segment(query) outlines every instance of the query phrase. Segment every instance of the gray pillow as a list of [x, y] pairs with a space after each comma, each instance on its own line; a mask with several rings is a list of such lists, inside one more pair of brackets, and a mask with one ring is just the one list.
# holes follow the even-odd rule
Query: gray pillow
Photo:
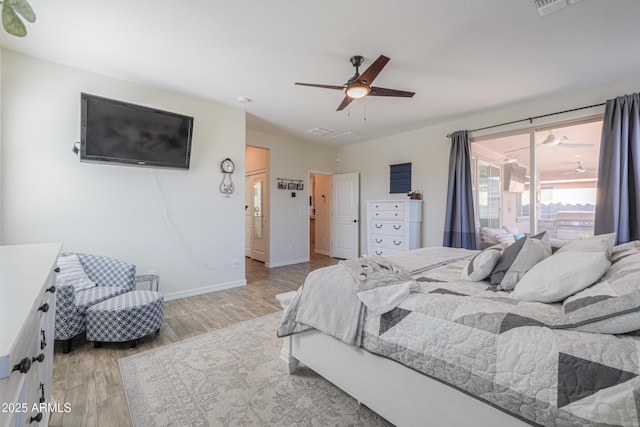
[[470, 281], [480, 281], [486, 279], [491, 274], [499, 259], [503, 251], [508, 245], [506, 244], [500, 244], [498, 245], [492, 246], [475, 255], [462, 270], [462, 279]]
[[539, 262], [551, 255], [551, 248], [549, 239], [545, 231], [535, 236], [520, 239], [505, 249], [491, 275], [491, 285], [500, 290], [510, 291], [514, 289], [519, 280], [523, 277], [525, 273]]

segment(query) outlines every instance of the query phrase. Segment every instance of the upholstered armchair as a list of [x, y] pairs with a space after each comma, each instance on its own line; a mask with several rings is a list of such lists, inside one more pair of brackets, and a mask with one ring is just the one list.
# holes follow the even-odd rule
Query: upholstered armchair
[[[63, 353], [68, 353], [71, 349], [72, 338], [86, 330], [86, 312], [89, 307], [118, 295], [134, 290], [135, 286], [135, 275], [136, 269], [135, 265], [114, 259], [90, 254], [76, 253], [82, 268], [90, 280], [84, 286], [78, 286], [76, 281], [61, 279], [67, 276], [63, 270], [67, 268], [67, 264], [60, 261], [58, 265], [60, 269], [57, 283], [56, 302], [57, 306], [55, 320], [55, 340], [64, 340], [63, 347]], [[74, 253], [63, 253], [61, 259], [66, 259]]]

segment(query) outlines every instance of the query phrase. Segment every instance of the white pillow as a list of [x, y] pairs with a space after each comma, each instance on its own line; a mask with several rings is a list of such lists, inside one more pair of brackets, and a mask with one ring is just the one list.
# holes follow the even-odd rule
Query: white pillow
[[611, 257], [616, 238], [616, 233], [610, 233], [573, 241], [565, 245], [558, 249], [557, 253], [570, 252], [604, 252], [608, 260]]
[[71, 284], [76, 292], [97, 286], [86, 274], [78, 258], [77, 254], [70, 254], [72, 255], [59, 256], [57, 265], [60, 269], [60, 271], [57, 275], [57, 281], [58, 285], [64, 284], [66, 285]]
[[515, 299], [524, 301], [548, 303], [562, 301], [566, 298], [588, 287], [599, 280], [607, 271], [611, 265], [605, 254], [600, 252], [559, 252], [543, 260], [527, 271], [517, 284], [512, 294]]

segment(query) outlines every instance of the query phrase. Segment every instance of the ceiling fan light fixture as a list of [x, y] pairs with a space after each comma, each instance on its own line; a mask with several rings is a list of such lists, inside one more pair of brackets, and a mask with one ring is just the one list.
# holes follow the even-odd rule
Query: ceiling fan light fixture
[[345, 94], [351, 98], [358, 99], [367, 96], [372, 91], [369, 87], [361, 83], [354, 83], [349, 85], [345, 91]]

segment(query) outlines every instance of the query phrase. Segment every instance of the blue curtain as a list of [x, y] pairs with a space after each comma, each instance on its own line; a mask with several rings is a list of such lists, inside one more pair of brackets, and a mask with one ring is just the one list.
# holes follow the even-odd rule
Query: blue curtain
[[450, 153], [448, 194], [443, 246], [471, 249], [476, 249], [476, 238], [470, 160], [470, 151], [468, 137], [468, 131], [456, 131], [451, 136], [452, 144]]
[[636, 93], [616, 98], [606, 102], [600, 152], [600, 161], [598, 173], [597, 198], [595, 221], [595, 234], [600, 234], [616, 232], [618, 244], [640, 239], [640, 121], [640, 95]]

